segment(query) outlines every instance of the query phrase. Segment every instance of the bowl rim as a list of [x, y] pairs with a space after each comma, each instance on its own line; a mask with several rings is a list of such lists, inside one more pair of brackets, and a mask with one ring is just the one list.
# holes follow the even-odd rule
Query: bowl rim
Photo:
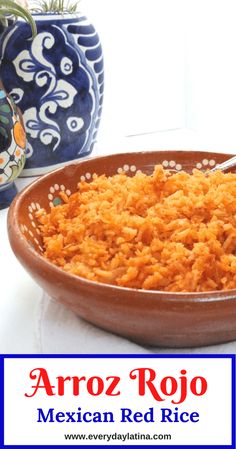
[[171, 292], [159, 290], [149, 290], [126, 287], [118, 286], [101, 282], [92, 281], [77, 275], [65, 271], [61, 268], [46, 259], [31, 246], [23, 235], [18, 222], [18, 214], [22, 203], [25, 198], [35, 187], [56, 174], [72, 168], [76, 168], [80, 165], [86, 164], [93, 161], [117, 157], [120, 155], [132, 156], [133, 157], [147, 154], [154, 155], [160, 153], [169, 157], [174, 154], [178, 153], [182, 154], [188, 152], [197, 154], [201, 157], [208, 155], [215, 156], [216, 154], [225, 158], [233, 156], [230, 154], [207, 151], [187, 150], [154, 150], [150, 151], [146, 150], [144, 151], [118, 153], [101, 156], [82, 158], [84, 159], [78, 161], [69, 163], [62, 167], [54, 169], [48, 173], [36, 178], [20, 192], [16, 196], [9, 208], [7, 216], [7, 225], [9, 240], [13, 251], [13, 245], [12, 241], [16, 238], [19, 248], [18, 253], [28, 254], [31, 260], [34, 259], [35, 262], [39, 261], [46, 270], [61, 276], [63, 283], [63, 278], [76, 282], [81, 286], [93, 288], [102, 288], [109, 291], [124, 292], [131, 294], [146, 296], [153, 299], [163, 302], [167, 300], [173, 302], [179, 302], [183, 303], [185, 299], [189, 303], [198, 303], [223, 302], [236, 299], [236, 289], [222, 290], [213, 290], [205, 292]]

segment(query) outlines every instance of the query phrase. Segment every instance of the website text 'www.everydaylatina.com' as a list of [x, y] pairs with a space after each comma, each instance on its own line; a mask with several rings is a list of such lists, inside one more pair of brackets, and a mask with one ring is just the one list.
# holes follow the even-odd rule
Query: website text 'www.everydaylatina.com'
[[138, 432], [136, 433], [124, 433], [102, 434], [64, 434], [65, 441], [66, 440], [79, 440], [77, 441], [86, 440], [102, 440], [106, 442], [114, 441], [125, 442], [128, 440], [130, 441], [131, 440], [135, 441], [140, 440], [171, 440], [171, 434], [143, 434]]

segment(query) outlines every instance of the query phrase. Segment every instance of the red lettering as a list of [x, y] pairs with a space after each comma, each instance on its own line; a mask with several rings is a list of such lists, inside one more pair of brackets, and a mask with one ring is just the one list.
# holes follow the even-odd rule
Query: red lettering
[[103, 392], [104, 388], [104, 384], [103, 379], [97, 376], [92, 376], [94, 377], [89, 378], [87, 382], [87, 389], [88, 393], [94, 396], [98, 396], [99, 395]]
[[120, 377], [116, 376], [110, 376], [105, 379], [108, 381], [111, 379], [111, 382], [109, 386], [107, 387], [106, 392], [105, 394], [109, 396], [115, 396], [120, 395], [120, 391], [114, 392], [115, 388], [116, 388], [120, 381]]
[[[56, 377], [57, 381], [57, 386], [51, 385], [47, 371], [43, 368], [34, 368], [30, 373], [30, 378], [33, 380], [37, 379], [36, 385], [32, 386], [34, 390], [31, 394], [25, 393], [25, 397], [32, 397], [36, 394], [39, 389], [44, 389], [47, 395], [50, 396], [57, 394], [60, 396], [64, 396], [66, 383], [72, 383], [72, 392], [73, 396], [77, 396], [80, 394], [81, 386], [82, 381], [85, 385], [86, 391], [93, 396], [98, 396], [103, 393], [109, 396], [115, 396], [120, 395], [120, 390], [115, 391], [116, 388], [120, 381], [120, 377], [116, 376], [108, 376], [106, 379], [108, 385], [106, 389], [102, 378], [98, 376], [94, 376], [87, 379], [85, 376], [80, 377], [76, 376], [65, 376], [67, 377], [60, 376]], [[55, 394], [52, 390], [57, 388], [57, 392]]]
[[65, 382], [68, 381], [73, 381], [73, 394], [74, 396], [78, 396], [79, 394], [79, 385], [80, 381], [85, 381], [86, 379], [84, 376], [80, 378], [76, 376], [72, 377], [69, 376], [67, 377], [58, 376], [57, 378], [58, 382], [58, 395], [60, 396], [64, 396], [65, 392]]
[[80, 389], [80, 382], [82, 381], [86, 381], [86, 377], [84, 376], [83, 376], [79, 378], [77, 376], [73, 376], [75, 377], [72, 377], [73, 381], [73, 394], [74, 396], [78, 396], [80, 392], [79, 387]]
[[[144, 396], [146, 392], [146, 386], [148, 387], [153, 397], [158, 401], [163, 401], [162, 397], [160, 396], [153, 383], [156, 377], [156, 373], [153, 369], [149, 368], [139, 368], [132, 370], [130, 373], [130, 379], [134, 379], [138, 378], [139, 394], [140, 396]], [[147, 380], [146, 375], [146, 373], [149, 377]], [[139, 374], [135, 374], [136, 371]]]
[[[160, 385], [162, 393], [166, 395], [166, 396], [170, 396], [176, 393], [178, 386], [178, 384], [175, 378], [171, 376], [167, 376], [169, 377], [164, 377], [161, 382]], [[168, 390], [168, 385], [169, 383], [170, 391], [168, 391]]]
[[[207, 390], [207, 382], [205, 378], [201, 376], [197, 376], [199, 377], [194, 377], [191, 381], [190, 385], [190, 389], [193, 394], [197, 396], [199, 396], [204, 395]], [[198, 393], [197, 389], [197, 383], [199, 384], [200, 390]]]
[[65, 377], [59, 376], [57, 377], [58, 381], [58, 394], [59, 396], [63, 396], [64, 394], [64, 384], [66, 381], [70, 381], [71, 379], [72, 378], [68, 376], [64, 378]]
[[[53, 389], [56, 386], [52, 386], [49, 379], [46, 369], [42, 368], [34, 368], [30, 373], [30, 378], [33, 380], [37, 379], [37, 381], [36, 385], [32, 386], [31, 388], [35, 389], [34, 390], [32, 394], [29, 394], [25, 393], [26, 398], [27, 397], [33, 397], [39, 389], [45, 389], [46, 394], [49, 396], [55, 395], [54, 391], [53, 393]], [[40, 384], [41, 380], [43, 384], [41, 386]]]
[[[187, 372], [184, 368], [180, 371], [181, 377], [180, 375], [178, 379], [172, 376], [167, 376], [159, 380], [159, 383], [157, 384], [156, 373], [154, 369], [148, 368], [136, 368], [130, 372], [130, 378], [139, 380], [138, 381], [139, 396], [144, 396], [146, 393], [147, 387], [155, 400], [160, 401], [164, 401], [162, 395], [167, 396], [173, 396], [177, 394], [179, 396], [178, 400], [173, 399], [170, 401], [174, 404], [180, 404], [184, 402], [187, 396], [188, 389], [196, 396], [200, 396], [204, 394], [207, 390], [207, 382], [205, 378], [201, 376], [196, 376], [190, 382], [186, 376]], [[159, 387], [156, 387], [154, 383], [156, 378], [156, 384]]]
[[[179, 401], [176, 401], [172, 400], [171, 402], [174, 404], [179, 404], [184, 402], [187, 396], [187, 377], [185, 376], [181, 376], [179, 377], [180, 381], [180, 396]], [[188, 373], [187, 372], [186, 370], [181, 370], [180, 373], [184, 375]]]

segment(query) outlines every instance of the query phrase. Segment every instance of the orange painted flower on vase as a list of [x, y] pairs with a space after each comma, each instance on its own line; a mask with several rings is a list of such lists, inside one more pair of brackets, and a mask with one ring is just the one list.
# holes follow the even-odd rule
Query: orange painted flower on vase
[[25, 131], [22, 125], [18, 120], [14, 125], [13, 129], [14, 137], [16, 144], [20, 146], [20, 147], [24, 149], [26, 146], [26, 136]]

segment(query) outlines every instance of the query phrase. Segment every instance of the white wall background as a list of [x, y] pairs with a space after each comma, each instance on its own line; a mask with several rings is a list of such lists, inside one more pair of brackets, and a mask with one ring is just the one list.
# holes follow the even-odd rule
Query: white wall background
[[188, 15], [189, 19], [186, 24], [186, 65], [187, 71], [185, 76], [187, 88], [186, 89], [186, 99], [187, 103], [186, 114], [186, 125], [194, 128], [210, 132], [223, 133], [229, 133], [234, 135], [236, 140], [236, 22], [236, 4], [235, 0], [202, 0], [194, 1], [190, 0], [188, 3]]
[[103, 47], [105, 67], [105, 88], [103, 121], [109, 129], [125, 135], [153, 132], [161, 129], [176, 128], [184, 126], [184, 37], [182, 9], [179, 8], [179, 1], [165, 0], [84, 0], [79, 3], [79, 7], [91, 20], [99, 33]]
[[101, 132], [106, 134], [125, 135], [140, 134], [178, 128], [192, 128], [198, 131], [229, 139], [236, 139], [236, 0], [82, 0], [79, 5], [79, 9], [88, 16], [95, 25], [101, 37], [105, 62], [105, 86], [104, 109]]

